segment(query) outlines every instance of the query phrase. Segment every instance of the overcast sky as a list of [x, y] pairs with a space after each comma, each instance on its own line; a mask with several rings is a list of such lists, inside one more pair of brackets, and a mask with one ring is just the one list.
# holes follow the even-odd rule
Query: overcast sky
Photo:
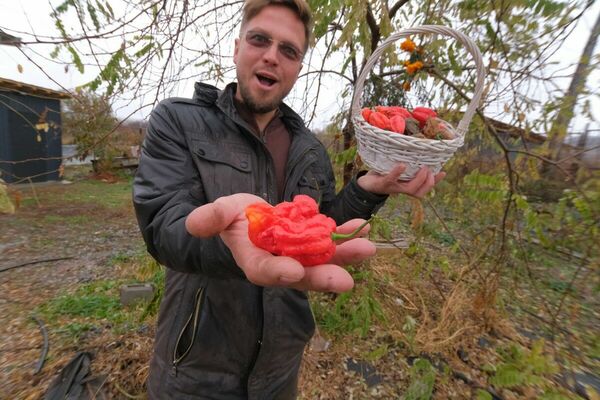
[[[22, 32], [35, 32], [39, 34], [57, 35], [56, 30], [49, 16], [51, 10], [47, 0], [30, 0], [26, 1], [0, 0], [0, 27]], [[24, 56], [19, 49], [6, 46], [0, 46], [0, 77], [16, 80], [53, 89], [58, 89], [58, 85], [50, 79]], [[566, 42], [570, 45], [556, 54], [554, 61], [568, 60], [570, 64], [579, 57], [588, 38], [593, 24], [600, 10], [600, 1], [596, 1], [590, 10], [586, 13], [574, 32], [572, 38]], [[71, 88], [86, 83], [95, 76], [91, 70], [82, 75], [73, 67], [65, 71], [63, 66], [47, 61], [43, 66], [45, 72], [66, 88]], [[332, 93], [330, 97], [324, 97], [319, 106], [322, 111], [318, 114], [323, 115], [322, 119], [314, 122], [313, 127], [322, 127], [327, 121], [329, 115], [342, 106], [338, 94], [343, 88], [339, 79], [325, 82], [322, 93]], [[144, 99], [138, 99], [126, 106], [122, 103], [117, 105], [117, 115], [122, 118], [143, 104]], [[193, 80], [180, 85], [172, 95], [190, 97], [193, 91]], [[600, 72], [597, 68], [588, 79], [588, 86], [600, 87]], [[51, 53], [52, 47], [37, 45], [30, 48], [40, 55], [47, 56]], [[600, 118], [600, 104], [597, 98], [594, 104], [596, 118]], [[148, 107], [135, 116], [143, 119], [151, 111]], [[592, 122], [593, 129], [600, 129], [598, 122]], [[595, 55], [599, 52], [600, 46], [596, 47]], [[573, 72], [573, 67], [566, 72]], [[563, 84], [568, 86], [568, 79]], [[22, 72], [18, 71], [22, 66]]]

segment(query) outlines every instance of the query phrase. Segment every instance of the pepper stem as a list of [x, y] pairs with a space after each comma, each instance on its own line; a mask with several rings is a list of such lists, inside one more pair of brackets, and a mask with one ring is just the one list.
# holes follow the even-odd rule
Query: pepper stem
[[343, 234], [334, 232], [331, 233], [331, 237], [333, 241], [345, 239], [351, 239], [355, 237], [366, 225], [370, 223], [373, 218], [373, 216], [372, 216], [352, 232], [347, 234]]

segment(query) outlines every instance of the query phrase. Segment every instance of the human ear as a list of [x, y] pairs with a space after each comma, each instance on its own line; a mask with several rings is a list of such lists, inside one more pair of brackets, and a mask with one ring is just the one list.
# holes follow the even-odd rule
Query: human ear
[[240, 40], [239, 38], [236, 38], [234, 42], [234, 51], [233, 58], [234, 64], [237, 64], [237, 59], [239, 50]]

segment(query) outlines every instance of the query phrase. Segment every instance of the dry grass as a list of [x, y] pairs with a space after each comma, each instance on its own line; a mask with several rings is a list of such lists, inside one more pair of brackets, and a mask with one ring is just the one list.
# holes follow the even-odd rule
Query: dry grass
[[[330, 338], [331, 346], [327, 351], [319, 352], [310, 349], [306, 350], [300, 381], [302, 399], [380, 399], [401, 398], [410, 382], [409, 373], [411, 359], [415, 357], [428, 357], [450, 364], [456, 363], [457, 349], [467, 349], [474, 354], [482, 352], [474, 339], [485, 334], [486, 329], [484, 321], [475, 309], [477, 293], [464, 283], [457, 284], [440, 273], [430, 276], [418, 270], [414, 263], [400, 251], [395, 254], [379, 256], [364, 267], [372, 271], [371, 279], [376, 279], [376, 296], [384, 311], [385, 320], [374, 323], [365, 339], [351, 334], [340, 337]], [[463, 382], [445, 377], [440, 373], [434, 399], [461, 398], [470, 398], [474, 389]], [[366, 361], [375, 368], [383, 383], [369, 388], [364, 378], [347, 369], [346, 362], [349, 358]], [[407, 329], [406, 321], [410, 316], [415, 322], [414, 330]]]

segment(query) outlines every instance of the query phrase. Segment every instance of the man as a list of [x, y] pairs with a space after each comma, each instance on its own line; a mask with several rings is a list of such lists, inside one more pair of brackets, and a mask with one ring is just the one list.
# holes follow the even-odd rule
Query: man
[[299, 116], [281, 102], [296, 82], [310, 38], [311, 22], [310, 10], [304, 0], [246, 0], [239, 38], [235, 40], [234, 58], [238, 80], [221, 91], [198, 82], [193, 99], [169, 99], [160, 103], [152, 113], [134, 185], [134, 202], [139, 223], [149, 251], [167, 270], [164, 295], [159, 314], [154, 351], [148, 381], [148, 396], [153, 399], [290, 399], [296, 397], [298, 372], [304, 347], [313, 333], [314, 325], [305, 290], [342, 292], [352, 289], [353, 279], [340, 265], [358, 262], [374, 254], [374, 245], [362, 237], [340, 244], [330, 264], [304, 268], [292, 258], [274, 256], [253, 246], [249, 240], [243, 211], [246, 205], [260, 200], [274, 204], [302, 193], [319, 200], [321, 210], [336, 220], [339, 232], [349, 232], [379, 208], [390, 193], [404, 193], [420, 197], [426, 194], [443, 175], [434, 176], [424, 168], [411, 182], [398, 182], [404, 166], [400, 165], [388, 174], [363, 173], [337, 194], [331, 164], [325, 149], [306, 128]]

